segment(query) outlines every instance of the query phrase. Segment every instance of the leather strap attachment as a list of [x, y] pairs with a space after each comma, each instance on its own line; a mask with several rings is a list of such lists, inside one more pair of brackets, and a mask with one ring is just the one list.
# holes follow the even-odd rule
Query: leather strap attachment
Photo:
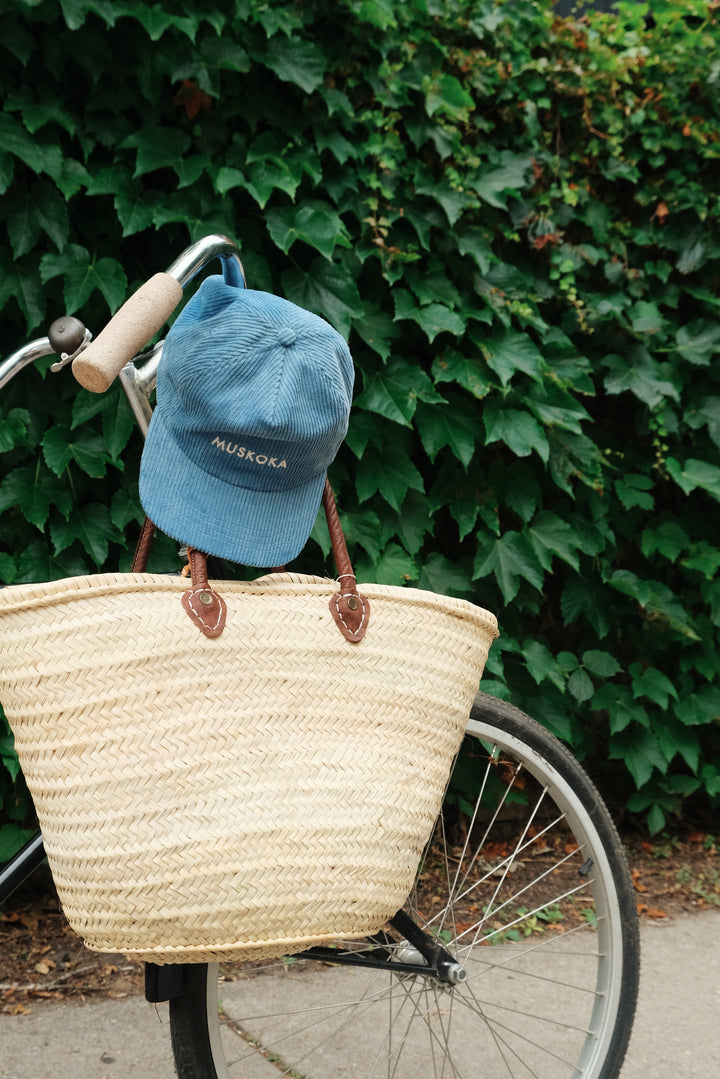
[[201, 552], [189, 547], [188, 552], [192, 589], [182, 594], [181, 600], [183, 607], [193, 621], [207, 638], [215, 638], [221, 634], [225, 625], [227, 614], [226, 603], [208, 582], [206, 556]]
[[369, 600], [358, 592], [356, 579], [349, 557], [333, 493], [327, 478], [323, 494], [323, 504], [325, 511], [338, 575], [339, 591], [330, 599], [329, 608], [335, 622], [344, 638], [352, 643], [358, 643], [364, 636], [368, 625], [370, 614]]
[[[368, 598], [358, 591], [356, 579], [347, 548], [333, 493], [327, 478], [322, 499], [327, 521], [337, 573], [339, 589], [329, 602], [329, 610], [343, 638], [352, 643], [360, 643], [366, 632], [370, 616], [370, 604]], [[193, 548], [188, 548], [189, 568], [192, 586], [181, 598], [184, 609], [205, 636], [213, 638], [221, 634], [226, 623], [227, 607], [221, 595], [208, 583], [206, 555]], [[132, 568], [134, 572], [144, 572], [155, 532], [153, 521], [146, 517], [137, 546]]]
[[145, 516], [143, 524], [135, 551], [132, 566], [132, 572], [137, 573], [145, 572], [148, 562], [150, 552], [152, 547], [156, 529], [154, 524], [149, 517]]

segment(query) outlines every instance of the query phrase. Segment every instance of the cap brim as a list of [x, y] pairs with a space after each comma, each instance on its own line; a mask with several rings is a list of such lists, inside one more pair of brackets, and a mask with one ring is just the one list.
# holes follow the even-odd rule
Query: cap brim
[[251, 566], [265, 568], [283, 565], [295, 558], [306, 544], [317, 515], [325, 482], [325, 471], [293, 489], [278, 491], [262, 491], [232, 485], [211, 475], [193, 463], [180, 448], [164, 423], [161, 415], [157, 410], [153, 415], [142, 455], [139, 483], [140, 499], [145, 513], [159, 529], [182, 544], [193, 547], [208, 554]]

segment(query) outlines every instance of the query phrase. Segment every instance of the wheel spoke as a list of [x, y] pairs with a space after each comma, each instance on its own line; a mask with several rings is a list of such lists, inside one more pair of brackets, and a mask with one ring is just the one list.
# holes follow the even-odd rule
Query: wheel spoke
[[[426, 850], [406, 910], [431, 941], [435, 939], [458, 964], [455, 983], [442, 982], [420, 964], [411, 974], [406, 966], [421, 957], [391, 924], [369, 940], [336, 942], [344, 962], [271, 962], [244, 970], [239, 981], [224, 986], [225, 1040], [243, 1051], [228, 1051], [227, 1073], [178, 1063], [179, 1079], [250, 1079], [275, 1073], [291, 1079], [333, 1079], [350, 1071], [359, 1079], [498, 1079], [557, 1079], [558, 1074], [594, 1079], [617, 1079], [629, 1031], [636, 990], [634, 898], [617, 836], [583, 770], [551, 736], [509, 705], [480, 696], [478, 709], [468, 725], [468, 745], [459, 756], [458, 767], [475, 769], [474, 787], [469, 798], [450, 795]], [[171, 1003], [171, 1026], [194, 1027], [189, 1002]], [[346, 965], [350, 955], [371, 956], [382, 969]], [[255, 1056], [263, 1070], [249, 1066]]]

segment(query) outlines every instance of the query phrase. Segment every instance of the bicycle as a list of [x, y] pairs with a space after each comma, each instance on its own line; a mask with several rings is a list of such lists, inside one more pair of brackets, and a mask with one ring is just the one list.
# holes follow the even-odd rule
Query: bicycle
[[[258, 1074], [323, 1079], [348, 1073], [366, 1076], [457, 1076], [613, 1079], [619, 1075], [631, 1032], [639, 979], [639, 936], [633, 890], [619, 837], [606, 807], [580, 764], [554, 736], [515, 706], [479, 692], [468, 719], [464, 741], [448, 780], [446, 801], [405, 905], [378, 934], [261, 963], [146, 966], [145, 995], [150, 1002], [169, 1001], [172, 1050], [179, 1079], [241, 1079]], [[95, 341], [102, 358], [79, 373], [88, 388], [105, 389], [117, 372], [142, 433], [148, 429], [152, 391], [163, 342], [134, 355], [164, 324], [187, 285], [216, 257], [226, 281], [243, 287], [245, 280], [237, 246], [225, 236], [210, 236], [189, 247], [166, 272], [141, 287]], [[0, 364], [0, 388], [38, 357], [60, 352], [56, 370], [82, 359], [91, 336], [76, 319], [59, 319], [44, 339], [30, 343]], [[0, 904], [44, 858], [39, 833], [0, 871]]]

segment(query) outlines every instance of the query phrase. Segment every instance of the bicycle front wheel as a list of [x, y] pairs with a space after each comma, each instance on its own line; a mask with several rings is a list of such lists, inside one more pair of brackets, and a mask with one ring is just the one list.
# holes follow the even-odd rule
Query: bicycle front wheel
[[473, 707], [448, 798], [404, 910], [454, 958], [452, 979], [437, 980], [422, 955], [391, 926], [371, 940], [349, 941], [337, 952], [338, 963], [301, 958], [221, 968], [219, 1005], [216, 967], [185, 967], [183, 994], [169, 1005], [173, 1046], [179, 1079], [268, 1079], [280, 1075], [300, 1079], [333, 1079], [349, 1073], [356, 1077], [524, 1079], [616, 1079], [631, 1032], [639, 977], [638, 930], [633, 892], [619, 838], [599, 795], [578, 762], [551, 734], [515, 707], [480, 693]]

